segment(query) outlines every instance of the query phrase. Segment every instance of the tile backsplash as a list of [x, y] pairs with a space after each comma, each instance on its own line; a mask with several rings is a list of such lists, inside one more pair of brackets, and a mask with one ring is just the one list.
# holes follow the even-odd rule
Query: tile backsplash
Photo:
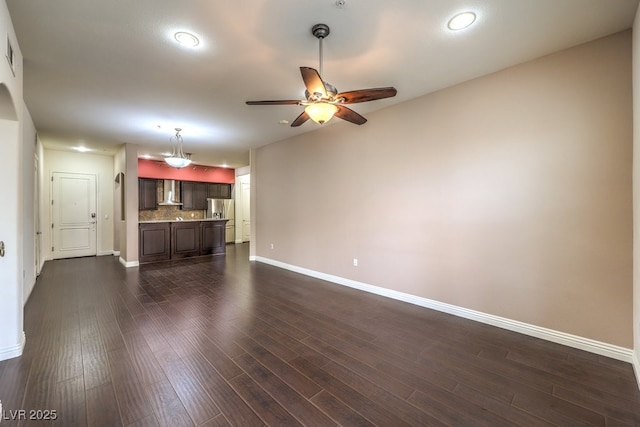
[[158, 206], [157, 210], [145, 210], [139, 211], [139, 221], [174, 220], [178, 217], [181, 217], [186, 220], [191, 219], [204, 219], [206, 214], [206, 210], [184, 210], [180, 209], [180, 206]]

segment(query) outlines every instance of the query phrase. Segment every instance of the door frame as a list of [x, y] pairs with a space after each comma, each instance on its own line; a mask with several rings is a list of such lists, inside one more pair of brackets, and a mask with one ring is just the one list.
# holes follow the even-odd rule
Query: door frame
[[41, 220], [40, 215], [41, 209], [40, 205], [41, 195], [41, 182], [40, 161], [37, 151], [34, 155], [34, 196], [33, 200], [34, 206], [34, 245], [35, 257], [34, 255], [35, 265], [35, 276], [36, 278], [41, 274], [42, 250], [41, 252], [42, 239]]
[[235, 234], [236, 239], [235, 240], [236, 243], [250, 242], [252, 237], [253, 236], [249, 236], [249, 240], [245, 240], [243, 231], [245, 218], [251, 223], [251, 214], [250, 210], [245, 209], [245, 201], [250, 202], [250, 191], [246, 191], [245, 185], [251, 185], [250, 180], [250, 174], [246, 174], [237, 176], [235, 185], [236, 197], [235, 209], [236, 213], [235, 224], [236, 229]]
[[61, 257], [58, 249], [54, 249], [59, 242], [55, 242], [56, 236], [54, 225], [55, 215], [54, 195], [56, 196], [54, 189], [54, 176], [59, 174], [62, 175], [80, 175], [93, 177], [93, 187], [92, 189], [94, 202], [92, 208], [95, 215], [95, 220], [93, 229], [95, 246], [93, 253], [81, 256], [98, 256], [99, 239], [98, 226], [99, 226], [98, 215], [98, 206], [99, 202], [98, 195], [98, 174], [61, 171], [51, 171], [50, 176], [49, 206], [50, 214], [50, 219], [49, 224], [51, 225], [50, 232], [51, 254], [51, 259], [62, 259], [67, 257]]

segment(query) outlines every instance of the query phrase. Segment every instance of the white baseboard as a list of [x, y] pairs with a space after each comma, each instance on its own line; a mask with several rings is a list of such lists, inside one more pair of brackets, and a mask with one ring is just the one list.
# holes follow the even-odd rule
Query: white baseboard
[[118, 256], [119, 258], [120, 254], [120, 251], [113, 251], [113, 256]]
[[638, 354], [634, 350], [632, 357], [632, 364], [635, 376], [638, 383], [638, 387], [640, 388], [640, 361], [638, 358]]
[[23, 351], [26, 341], [26, 336], [23, 330], [20, 342], [14, 345], [3, 348], [0, 348], [0, 361], [9, 359], [17, 357], [22, 355]]
[[634, 354], [633, 350], [602, 342], [554, 330], [461, 307], [360, 282], [292, 265], [267, 258], [256, 256], [253, 260], [330, 282], [386, 297], [465, 318], [553, 342], [626, 362], [633, 363], [637, 373], [640, 373], [640, 364]]
[[109, 250], [105, 251], [99, 251], [97, 252], [97, 256], [110, 256], [114, 255], [114, 251], [112, 250]]
[[124, 266], [127, 268], [138, 267], [139, 265], [139, 261], [132, 261], [128, 262], [121, 257], [119, 257], [119, 262]]

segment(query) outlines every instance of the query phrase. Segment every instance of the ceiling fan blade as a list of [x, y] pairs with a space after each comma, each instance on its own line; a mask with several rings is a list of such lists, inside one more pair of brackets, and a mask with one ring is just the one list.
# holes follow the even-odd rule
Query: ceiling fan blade
[[327, 93], [326, 88], [319, 74], [315, 69], [308, 67], [300, 67], [300, 69], [304, 83], [308, 92], [312, 95], [318, 93], [324, 98], [327, 98]]
[[335, 116], [355, 124], [361, 125], [367, 122], [367, 119], [362, 116], [349, 108], [339, 104], [335, 106], [337, 106], [338, 110], [335, 114]]
[[291, 127], [297, 127], [301, 125], [306, 122], [310, 118], [306, 112], [306, 111], [302, 110], [304, 111], [291, 123]]
[[374, 88], [351, 91], [338, 94], [336, 98], [344, 98], [343, 104], [347, 104], [358, 103], [382, 99], [386, 98], [393, 97], [397, 94], [397, 90], [393, 87], [385, 87], [383, 88]]
[[300, 100], [267, 100], [263, 101], [246, 101], [247, 106], [248, 105], [296, 105], [300, 103]]

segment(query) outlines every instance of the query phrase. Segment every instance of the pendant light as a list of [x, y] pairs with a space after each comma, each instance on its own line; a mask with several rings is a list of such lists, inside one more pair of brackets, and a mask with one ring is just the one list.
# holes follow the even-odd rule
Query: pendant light
[[190, 158], [190, 154], [185, 154], [183, 151], [183, 139], [180, 133], [182, 129], [180, 128], [175, 128], [176, 132], [175, 136], [170, 137], [170, 141], [172, 146], [172, 154], [168, 157], [164, 158], [165, 162], [170, 166], [176, 168], [182, 168], [188, 166], [192, 161]]

